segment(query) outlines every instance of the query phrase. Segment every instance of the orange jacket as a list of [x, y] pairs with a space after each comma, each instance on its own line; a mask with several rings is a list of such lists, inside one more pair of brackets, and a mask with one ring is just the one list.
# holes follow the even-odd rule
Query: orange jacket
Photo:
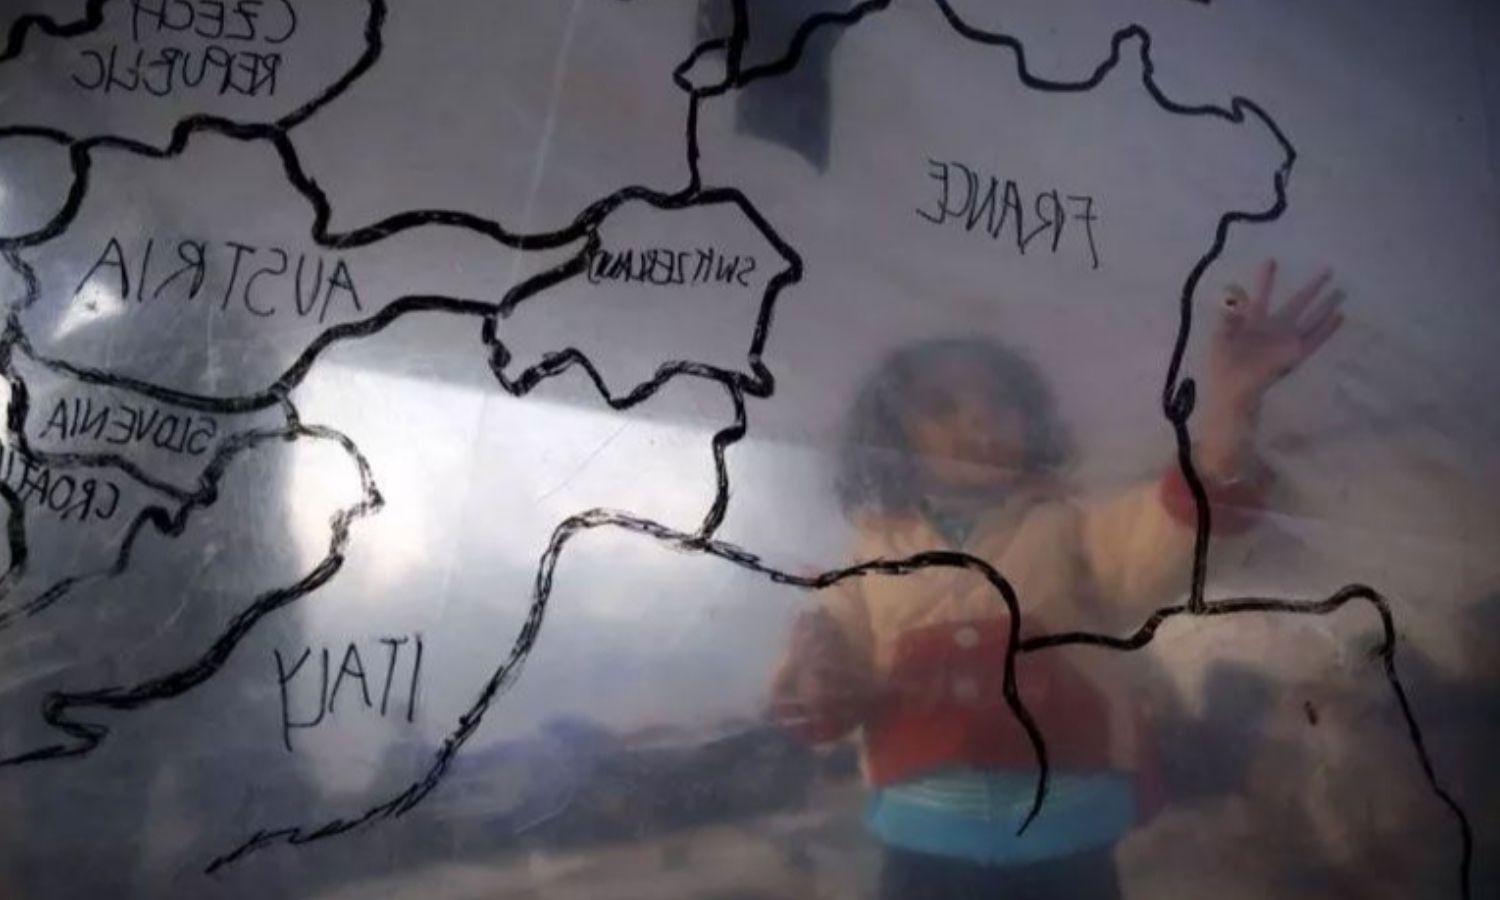
[[[986, 580], [966, 570], [935, 568], [899, 576], [849, 579], [823, 594], [823, 608], [838, 625], [859, 663], [880, 686], [876, 702], [861, 708], [804, 708], [799, 731], [815, 740], [829, 740], [860, 728], [865, 775], [876, 785], [891, 784], [943, 766], [1023, 770], [1036, 766], [1032, 745], [1003, 698], [1003, 682], [1010, 621], [1001, 597]], [[1015, 588], [1022, 613], [1022, 636], [1080, 630], [1120, 634], [1137, 626], [1156, 608], [1173, 602], [1187, 590], [1193, 540], [1191, 499], [1176, 472], [1095, 503], [1037, 494], [1016, 497], [981, 518], [963, 548], [951, 548], [924, 517], [863, 517], [857, 521], [856, 560], [897, 559], [936, 549], [960, 549], [992, 564]], [[1023, 654], [1016, 659], [1019, 693], [1044, 734], [1053, 770], [1138, 770], [1149, 766], [1149, 750], [1140, 739], [1139, 714], [1128, 683], [1109, 672], [1119, 654], [1083, 649]], [[1254, 498], [1216, 496], [1216, 529], [1243, 527]]]

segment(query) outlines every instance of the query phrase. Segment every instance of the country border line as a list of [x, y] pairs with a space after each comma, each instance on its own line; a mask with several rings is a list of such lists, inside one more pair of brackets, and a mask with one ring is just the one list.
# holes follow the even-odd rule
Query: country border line
[[[1110, 54], [1087, 79], [1073, 82], [1049, 81], [1035, 77], [1026, 66], [1023, 46], [1015, 38], [975, 30], [959, 19], [945, 0], [935, 0], [953, 27], [969, 39], [1014, 50], [1021, 80], [1030, 88], [1056, 92], [1080, 92], [1098, 85], [1119, 63], [1124, 40], [1139, 38], [1145, 86], [1155, 101], [1169, 113], [1218, 117], [1239, 124], [1248, 110], [1269, 127], [1287, 155], [1274, 176], [1275, 198], [1271, 208], [1258, 212], [1235, 211], [1224, 215], [1216, 227], [1214, 244], [1192, 270], [1181, 294], [1180, 319], [1163, 394], [1163, 410], [1177, 438], [1179, 463], [1190, 486], [1199, 515], [1195, 535], [1192, 588], [1187, 606], [1154, 613], [1139, 645], [1112, 649], [1138, 649], [1146, 645], [1172, 610], [1198, 615], [1271, 610], [1226, 600], [1210, 607], [1203, 596], [1211, 522], [1205, 489], [1194, 467], [1188, 423], [1196, 396], [1193, 379], [1180, 379], [1180, 370], [1191, 328], [1192, 300], [1201, 275], [1224, 251], [1230, 226], [1238, 222], [1269, 222], [1279, 218], [1286, 207], [1287, 182], [1297, 154], [1281, 130], [1257, 104], [1236, 97], [1229, 109], [1211, 106], [1188, 106], [1170, 101], [1155, 83], [1149, 33], [1136, 24], [1115, 33]], [[428, 777], [396, 799], [353, 820], [339, 820], [307, 834], [296, 828], [257, 834], [239, 848], [209, 864], [210, 872], [272, 842], [299, 844], [343, 833], [370, 821], [407, 812], [438, 783], [452, 755], [476, 726], [498, 691], [514, 679], [536, 639], [545, 605], [540, 603], [523, 628], [509, 658], [446, 743]], [[1386, 658], [1387, 675], [1397, 695], [1413, 744], [1434, 791], [1456, 816], [1464, 840], [1460, 878], [1463, 896], [1468, 897], [1472, 837], [1465, 813], [1438, 781], [1425, 750], [1421, 732], [1396, 671], [1393, 650]], [[846, 27], [889, 5], [888, 0], [873, 0], [845, 14], [826, 14], [803, 23], [782, 61], [763, 68], [765, 76], [793, 69], [814, 29], [834, 25]], [[1048, 775], [1044, 745], [1036, 732], [1039, 774], [1035, 803], [1022, 830], [1038, 812], [1045, 795]], [[551, 570], [556, 560], [544, 558], [536, 595], [540, 601], [550, 592]], [[759, 560], [744, 551], [725, 551], [715, 555], [759, 571]], [[1006, 666], [1010, 672], [1020, 645], [1013, 643], [1007, 650]], [[1394, 635], [1388, 608], [1381, 607], [1383, 619]], [[1299, 608], [1295, 601], [1274, 601], [1288, 610]], [[1109, 636], [1095, 635], [1095, 642], [1110, 647]], [[638, 527], [649, 531], [652, 526], [635, 519]], [[1018, 608], [1011, 608], [1013, 621], [1018, 619]]]
[[[1191, 326], [1191, 301], [1199, 278], [1224, 250], [1229, 227], [1236, 222], [1263, 222], [1277, 219], [1285, 207], [1285, 189], [1295, 152], [1273, 120], [1251, 101], [1236, 97], [1229, 109], [1213, 106], [1187, 106], [1171, 102], [1155, 83], [1150, 53], [1150, 35], [1137, 25], [1115, 33], [1110, 57], [1100, 64], [1090, 78], [1073, 82], [1044, 81], [1033, 76], [1026, 65], [1023, 45], [1012, 37], [973, 29], [954, 13], [947, 0], [935, 0], [954, 28], [973, 41], [1009, 47], [1015, 53], [1021, 81], [1034, 89], [1067, 92], [1085, 91], [1098, 84], [1118, 64], [1121, 44], [1125, 38], [1138, 37], [1142, 43], [1143, 78], [1146, 88], [1164, 110], [1184, 115], [1208, 115], [1242, 123], [1248, 110], [1270, 128], [1289, 155], [1276, 175], [1277, 203], [1271, 209], [1258, 213], [1230, 213], [1220, 220], [1214, 245], [1195, 267], [1182, 294], [1182, 315], [1164, 389], [1163, 408], [1177, 440], [1180, 466], [1191, 490], [1199, 516], [1195, 539], [1193, 583], [1187, 611], [1193, 614], [1240, 611], [1232, 608], [1217, 610], [1205, 601], [1202, 590], [1206, 577], [1206, 555], [1211, 522], [1205, 489], [1193, 466], [1189, 422], [1195, 398], [1195, 386], [1192, 378], [1180, 379], [1180, 368]], [[757, 78], [768, 77], [793, 69], [814, 29], [830, 25], [848, 27], [869, 14], [889, 6], [889, 0], [873, 0], [848, 13], [830, 13], [812, 17], [799, 28], [788, 54], [780, 61], [741, 73], [738, 61], [749, 29], [742, 0], [736, 0], [736, 36], [728, 41], [731, 78], [722, 86], [706, 89], [721, 92], [731, 84], [739, 87]], [[492, 237], [534, 241], [560, 240], [563, 232], [517, 239], [489, 220], [465, 219], [459, 214], [431, 210], [402, 214], [345, 235], [346, 241], [379, 240], [405, 228], [423, 224], [445, 224], [466, 227]], [[1459, 819], [1466, 839], [1465, 867], [1465, 893], [1467, 897], [1468, 824], [1461, 808], [1441, 789], [1421, 747], [1420, 732], [1396, 674], [1393, 656], [1388, 662], [1388, 671], [1407, 718], [1407, 722], [1436, 792], [1446, 800]], [[603, 382], [595, 368], [583, 353], [570, 349], [531, 371], [533, 375], [546, 371], [554, 374], [574, 365], [582, 365], [603, 392]], [[689, 159], [692, 178], [686, 193], [691, 194], [699, 187], [696, 129], [698, 100], [709, 95], [695, 90], [689, 109]], [[82, 172], [68, 198], [74, 214], [87, 181], [87, 156], [80, 162], [74, 145], [75, 172]], [[573, 225], [587, 221], [591, 212], [606, 208], [611, 210], [630, 197], [630, 187], [589, 207]], [[762, 303], [764, 329], [759, 328], [754, 345], [762, 348], [769, 331], [771, 303]], [[312, 191], [303, 193], [318, 207], [318, 197], [327, 209], [327, 200], [306, 175], [302, 176]], [[688, 364], [677, 370], [673, 374], [708, 374]], [[278, 149], [291, 147], [283, 132], [277, 142]], [[1038, 808], [1045, 783], [1045, 766], [1039, 783]], [[705, 532], [716, 522], [713, 511], [705, 522]], [[767, 380], [763, 396], [769, 396], [775, 386]], [[720, 482], [727, 503], [727, 475]], [[667, 380], [660, 375], [653, 383], [657, 388]], [[497, 344], [495, 357], [499, 359], [504, 348]], [[601, 221], [607, 210], [592, 222]], [[742, 428], [733, 440], [743, 436]], [[235, 128], [218, 129], [228, 133]], [[720, 435], [736, 431], [733, 427]], [[534, 249], [538, 244], [521, 248]]]
[[[387, 0], [364, 0], [368, 8], [363, 31], [365, 46], [353, 64], [331, 84], [305, 103], [274, 121], [276, 128], [288, 130], [302, 123], [342, 94], [374, 65], [383, 50], [383, 28], [388, 12]], [[0, 49], [0, 65], [13, 61], [24, 52], [28, 32], [36, 30], [53, 37], [72, 40], [103, 28], [105, 4], [120, 0], [88, 0], [84, 15], [81, 19], [61, 24], [48, 15], [36, 13], [23, 15], [11, 24], [4, 47]], [[69, 144], [80, 140], [59, 129], [22, 127], [0, 128], [0, 138], [15, 136], [42, 137]], [[102, 139], [102, 135], [85, 141]]]
[[28, 31], [35, 30], [56, 37], [68, 39], [86, 34], [102, 26], [104, 4], [110, 0], [87, 0], [83, 17], [70, 22], [60, 23], [50, 16], [40, 13], [25, 14], [17, 18], [10, 27], [5, 44], [0, 50], [0, 63], [5, 63], [19, 56], [23, 50]]
[[[296, 827], [257, 832], [237, 847], [210, 862], [205, 872], [213, 873], [277, 842], [297, 846], [331, 838], [409, 812], [436, 788], [465, 742], [473, 735], [491, 705], [516, 684], [541, 633], [559, 561], [566, 546], [576, 536], [598, 528], [616, 528], [649, 538], [679, 552], [714, 557], [768, 578], [772, 583], [818, 591], [846, 581], [873, 575], [905, 575], [922, 570], [940, 568], [969, 571], [986, 579], [1008, 610], [1009, 648], [1014, 648], [1020, 640], [1020, 610], [1018, 596], [1007, 580], [989, 563], [971, 555], [949, 551], [932, 551], [897, 560], [875, 560], [813, 576], [800, 575], [771, 567], [754, 554], [735, 545], [687, 533], [627, 513], [598, 509], [570, 517], [558, 526], [540, 560], [531, 605], [509, 653], [487, 681], [474, 704], [460, 717], [458, 728], [447, 737], [426, 774], [400, 794], [353, 817], [333, 820], [309, 831]], [[1040, 811], [1045, 795], [1048, 767], [1046, 746], [1039, 728], [1020, 695], [1015, 671], [1016, 655], [1011, 649], [1004, 660], [1003, 689], [1006, 703], [1026, 733], [1040, 770], [1030, 812], [1021, 826], [1023, 830]]]
[[[53, 744], [0, 760], [0, 768], [87, 755], [109, 734], [108, 726], [81, 722], [70, 717], [71, 710], [95, 708], [130, 711], [181, 695], [208, 680], [224, 666], [240, 642], [248, 635], [261, 618], [319, 589], [336, 575], [343, 565], [353, 522], [379, 510], [384, 503], [367, 462], [352, 440], [338, 431], [321, 426], [300, 426], [242, 433], [222, 447], [204, 476], [202, 493], [173, 516], [155, 507], [142, 512], [131, 528], [115, 565], [100, 577], [115, 577], [128, 566], [135, 542], [149, 521], [168, 536], [178, 537], [185, 531], [192, 511], [214, 504], [222, 475], [236, 458], [262, 444], [306, 439], [335, 441], [356, 463], [361, 483], [361, 500], [330, 517], [331, 536], [327, 553], [312, 571], [292, 585], [265, 592], [237, 614], [204, 654], [182, 668], [128, 687], [114, 686], [83, 691], [53, 691], [43, 702], [43, 718], [49, 725], [74, 739], [72, 744]], [[74, 580], [59, 586], [59, 594], [74, 586]]]

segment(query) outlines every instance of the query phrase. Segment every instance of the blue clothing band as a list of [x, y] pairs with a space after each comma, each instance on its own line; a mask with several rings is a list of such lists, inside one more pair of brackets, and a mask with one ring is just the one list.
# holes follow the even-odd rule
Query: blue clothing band
[[885, 844], [916, 852], [964, 860], [985, 865], [1013, 865], [1060, 858], [1113, 843], [1129, 830], [1135, 819], [1135, 797], [1132, 776], [1118, 772], [1052, 773], [1043, 809], [1023, 834], [1016, 834], [1033, 803], [1037, 774], [1032, 772], [951, 769], [875, 791], [869, 803], [867, 825]]

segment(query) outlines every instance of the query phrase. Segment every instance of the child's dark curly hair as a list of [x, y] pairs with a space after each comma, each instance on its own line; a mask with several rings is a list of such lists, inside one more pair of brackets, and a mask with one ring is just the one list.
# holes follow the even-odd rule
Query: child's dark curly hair
[[920, 510], [926, 486], [917, 452], [912, 448], [904, 423], [909, 415], [940, 402], [934, 377], [941, 367], [957, 361], [974, 366], [985, 377], [985, 386], [996, 408], [1017, 409], [1026, 423], [1026, 471], [1040, 474], [1064, 467], [1072, 458], [1071, 441], [1057, 417], [1051, 391], [1035, 366], [1023, 356], [993, 340], [974, 337], [932, 339], [896, 349], [885, 358], [861, 387], [848, 417], [841, 444], [836, 490], [843, 510], [850, 515], [862, 511], [902, 515]]

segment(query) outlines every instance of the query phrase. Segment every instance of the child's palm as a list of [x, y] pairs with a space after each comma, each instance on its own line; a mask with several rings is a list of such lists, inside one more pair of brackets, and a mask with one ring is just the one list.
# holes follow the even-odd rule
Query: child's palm
[[1343, 298], [1340, 291], [1325, 292], [1330, 276], [1325, 271], [1294, 293], [1278, 310], [1272, 308], [1276, 263], [1269, 260], [1262, 268], [1254, 294], [1236, 286], [1231, 288], [1221, 325], [1214, 338], [1212, 360], [1213, 374], [1220, 387], [1238, 399], [1257, 399], [1270, 385], [1294, 371], [1336, 332], [1344, 320], [1338, 308]]

